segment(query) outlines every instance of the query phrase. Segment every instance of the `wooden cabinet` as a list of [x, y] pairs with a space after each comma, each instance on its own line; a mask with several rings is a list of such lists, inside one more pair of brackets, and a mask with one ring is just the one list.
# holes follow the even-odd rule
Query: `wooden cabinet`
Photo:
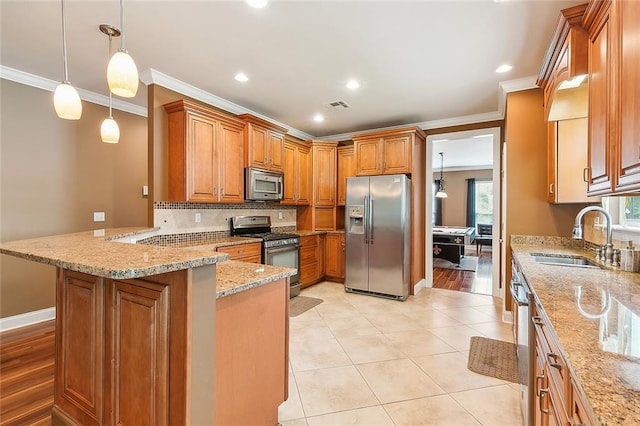
[[637, 101], [640, 91], [640, 46], [637, 42], [640, 32], [640, 3], [633, 1], [610, 0], [612, 1], [590, 2], [585, 13], [584, 23], [589, 35], [589, 194], [597, 195], [638, 193], [640, 189], [640, 126], [638, 118], [640, 114], [640, 106]]
[[283, 198], [280, 204], [289, 205], [310, 205], [310, 187], [312, 179], [312, 164], [311, 149], [309, 145], [302, 142], [292, 141], [285, 139], [284, 150], [284, 189]]
[[587, 158], [587, 135], [588, 121], [586, 117], [573, 119], [548, 122], [548, 201], [552, 203], [581, 203], [596, 202], [600, 199], [587, 196], [588, 187], [586, 176], [588, 171]]
[[246, 122], [245, 135], [245, 166], [278, 172], [284, 172], [284, 136], [287, 131], [287, 129], [274, 124], [249, 114], [242, 114], [237, 117]]
[[354, 149], [353, 145], [346, 146], [341, 146], [337, 148], [337, 189], [336, 206], [345, 206], [346, 200], [346, 182], [347, 178], [356, 176]]
[[242, 203], [244, 199], [243, 154], [244, 123], [214, 110], [186, 100], [181, 100], [165, 105], [168, 116], [168, 146], [169, 168], [168, 174], [169, 186], [168, 196], [170, 201], [180, 201], [226, 203]]
[[310, 141], [311, 150], [312, 172], [312, 180], [311, 182], [312, 194], [309, 207], [297, 209], [297, 225], [299, 230], [325, 231], [336, 229], [336, 183], [337, 173], [336, 169], [337, 153], [337, 142], [327, 141]]
[[227, 253], [229, 260], [234, 260], [261, 264], [261, 243], [257, 242], [256, 243], [236, 244], [237, 245], [221, 246], [216, 248], [216, 251]]
[[320, 281], [324, 276], [324, 235], [314, 234], [300, 237], [300, 283], [302, 289]]
[[395, 129], [378, 132], [362, 134], [353, 136], [356, 176], [393, 174], [411, 174], [413, 170], [413, 160], [412, 155], [414, 145], [425, 138], [424, 132], [418, 128]]
[[326, 262], [326, 268], [325, 275], [328, 280], [335, 281], [344, 282], [345, 272], [345, 233], [328, 233], [326, 236], [325, 254]]
[[582, 25], [582, 21], [587, 5], [583, 4], [562, 10], [558, 19], [554, 33], [544, 58], [536, 84], [543, 89], [544, 99], [545, 116], [548, 121], [555, 121], [583, 117], [587, 116], [588, 94], [587, 84], [582, 84], [577, 87], [563, 88], [562, 84], [580, 76], [586, 76], [588, 72], [588, 36]]

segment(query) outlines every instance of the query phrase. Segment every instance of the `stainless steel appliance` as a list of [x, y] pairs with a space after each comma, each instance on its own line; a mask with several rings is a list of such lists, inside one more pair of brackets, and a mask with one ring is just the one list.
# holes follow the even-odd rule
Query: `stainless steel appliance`
[[290, 298], [297, 296], [300, 292], [299, 273], [299, 245], [300, 241], [298, 235], [289, 233], [273, 233], [271, 227], [271, 220], [269, 216], [236, 216], [231, 218], [230, 225], [230, 232], [232, 236], [240, 236], [258, 238], [262, 239], [262, 263], [269, 265], [280, 266], [298, 269], [297, 273], [290, 277]]
[[513, 313], [514, 317], [513, 326], [514, 342], [517, 342], [517, 356], [521, 406], [522, 417], [524, 426], [532, 426], [534, 418], [533, 416], [534, 404], [534, 380], [535, 344], [534, 325], [532, 319], [532, 313], [531, 309], [534, 303], [531, 291], [519, 269], [517, 263], [512, 258], [512, 275], [510, 283], [510, 291], [513, 303]]
[[254, 168], [245, 168], [245, 200], [264, 201], [277, 201], [282, 199], [283, 193], [283, 174]]
[[346, 243], [345, 290], [349, 292], [358, 292], [403, 300], [408, 297], [410, 282], [410, 180], [404, 175], [387, 175], [387, 176], [353, 177], [347, 179], [346, 211], [345, 215]]

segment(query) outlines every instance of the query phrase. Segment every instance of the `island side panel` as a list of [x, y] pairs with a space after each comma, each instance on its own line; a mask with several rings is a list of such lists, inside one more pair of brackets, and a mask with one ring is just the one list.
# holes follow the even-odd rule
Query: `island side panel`
[[216, 338], [215, 359], [216, 370], [215, 383], [215, 424], [253, 424], [274, 425], [278, 424], [278, 406], [286, 399], [288, 374], [288, 318], [289, 278], [278, 280], [265, 285], [218, 299], [216, 303], [216, 319], [215, 334]]

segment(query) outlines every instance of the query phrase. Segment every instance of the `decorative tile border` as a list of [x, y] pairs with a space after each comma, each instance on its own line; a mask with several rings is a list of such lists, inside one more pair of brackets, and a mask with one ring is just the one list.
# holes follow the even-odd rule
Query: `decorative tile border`
[[154, 209], [186, 209], [193, 210], [216, 209], [266, 209], [271, 210], [276, 209], [280, 210], [287, 209], [291, 209], [295, 210], [296, 206], [281, 205], [281, 204], [273, 202], [269, 203], [263, 202], [247, 202], [240, 204], [227, 204], [205, 203], [179, 202], [167, 201], [156, 201], [154, 204]]
[[[135, 243], [139, 244], [179, 248], [217, 243], [221, 239], [230, 237], [229, 231], [206, 231], [204, 232], [181, 233], [157, 235], [141, 239]], [[283, 227], [272, 227], [272, 231], [278, 233], [292, 233], [296, 231], [295, 226], [285, 226]]]

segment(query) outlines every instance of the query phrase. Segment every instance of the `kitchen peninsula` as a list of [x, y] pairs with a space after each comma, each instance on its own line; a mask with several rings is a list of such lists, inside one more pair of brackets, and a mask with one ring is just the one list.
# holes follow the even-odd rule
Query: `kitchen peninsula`
[[52, 423], [95, 425], [135, 424], [168, 425], [243, 423], [277, 424], [277, 408], [287, 397], [287, 367], [289, 278], [296, 270], [227, 260], [227, 255], [210, 249], [212, 245], [178, 248], [126, 243], [121, 240], [135, 241], [135, 237], [153, 230], [144, 228], [120, 228], [0, 243], [1, 253], [57, 267], [56, 298], [56, 362]]

